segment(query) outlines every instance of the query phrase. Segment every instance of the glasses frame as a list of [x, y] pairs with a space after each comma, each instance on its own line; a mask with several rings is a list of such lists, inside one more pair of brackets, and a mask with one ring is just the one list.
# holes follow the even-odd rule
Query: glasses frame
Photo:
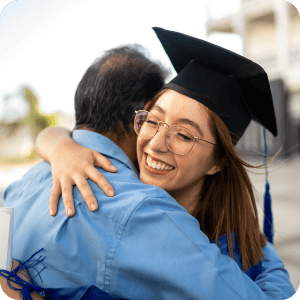
[[[215, 145], [213, 146], [218, 146], [218, 145], [211, 142], [205, 140], [196, 136], [193, 131], [184, 127], [177, 125], [173, 125], [171, 126], [166, 123], [167, 122], [162, 121], [158, 121], [158, 124], [157, 129], [155, 133], [152, 137], [147, 139], [138, 134], [135, 127], [137, 115], [140, 112], [144, 112], [150, 114], [157, 119], [151, 112], [144, 110], [138, 110], [140, 111], [135, 111], [136, 114], [134, 120], [134, 129], [137, 135], [144, 139], [145, 140], [150, 140], [156, 135], [159, 130], [159, 129], [161, 126], [161, 124], [166, 125], [167, 125], [168, 129], [167, 131], [172, 127], [178, 127], [182, 128], [187, 131], [192, 133], [194, 137], [194, 142], [191, 148], [187, 153], [183, 154], [179, 154], [170, 149], [166, 140], [166, 145], [169, 150], [174, 153], [181, 156], [187, 155], [193, 148], [196, 141], [196, 139], [201, 140], [210, 144]], [[167, 133], [166, 131], [165, 140], [167, 137]]]

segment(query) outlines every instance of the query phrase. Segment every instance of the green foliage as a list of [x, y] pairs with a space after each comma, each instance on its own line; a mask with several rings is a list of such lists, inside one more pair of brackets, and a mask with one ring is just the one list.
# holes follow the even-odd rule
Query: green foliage
[[59, 122], [57, 114], [52, 114], [54, 115], [47, 115], [46, 117], [48, 126], [45, 127], [56, 126], [57, 126]]
[[[12, 136], [20, 127], [29, 126], [33, 140], [35, 140], [40, 131], [50, 126], [54, 126], [58, 125], [58, 118], [57, 114], [49, 115], [43, 115], [39, 110], [39, 99], [32, 90], [32, 89], [26, 86], [23, 86], [20, 91], [22, 96], [29, 105], [29, 111], [28, 115], [24, 118], [11, 123], [0, 122], [0, 126], [5, 126], [8, 130], [8, 137]], [[0, 164], [6, 161], [10, 163], [18, 163], [36, 159], [37, 155], [35, 149], [33, 149], [30, 154], [24, 157], [1, 157]], [[9, 96], [7, 96], [5, 101], [9, 101]]]
[[29, 113], [27, 117], [24, 121], [25, 123], [30, 124], [32, 130], [34, 135], [36, 135], [41, 131], [47, 127], [57, 125], [58, 121], [56, 115], [44, 115], [40, 113], [38, 105], [39, 101], [37, 97], [31, 89], [27, 87], [23, 87], [23, 92], [25, 100], [29, 103], [30, 109]]

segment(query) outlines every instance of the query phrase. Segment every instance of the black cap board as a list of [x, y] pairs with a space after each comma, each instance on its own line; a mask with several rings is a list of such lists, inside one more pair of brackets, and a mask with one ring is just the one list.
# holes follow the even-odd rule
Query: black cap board
[[200, 39], [176, 32], [155, 27], [153, 28], [165, 51], [178, 74], [173, 80], [166, 84], [164, 88], [169, 88], [194, 99], [202, 103], [218, 115], [223, 121], [231, 132], [233, 143], [236, 144], [243, 134], [252, 119], [265, 127], [275, 136], [277, 135], [277, 129], [272, 97], [268, 78], [266, 73], [262, 67], [256, 63], [244, 57], [226, 49]]

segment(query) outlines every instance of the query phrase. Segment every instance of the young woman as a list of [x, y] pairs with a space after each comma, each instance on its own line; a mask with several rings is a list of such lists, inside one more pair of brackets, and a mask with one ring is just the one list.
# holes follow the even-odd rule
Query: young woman
[[[216, 242], [221, 248], [225, 246], [229, 254], [253, 280], [261, 280], [263, 272], [271, 273], [279, 268], [264, 268], [264, 252], [267, 243], [259, 228], [256, 205], [251, 183], [244, 167], [252, 167], [240, 159], [236, 152], [235, 145], [247, 127], [252, 118], [263, 125], [276, 135], [276, 123], [268, 79], [262, 68], [254, 63], [223, 49], [184, 35], [154, 28], [172, 62], [179, 74], [151, 101], [145, 110], [136, 112], [134, 127], [138, 135], [137, 146], [137, 156], [140, 172], [140, 179], [143, 183], [158, 186], [166, 191], [193, 216], [199, 221], [201, 231], [206, 234], [211, 242]], [[90, 168], [95, 161], [94, 157], [100, 155], [91, 150], [81, 148], [68, 139], [60, 145], [46, 151], [39, 143], [39, 153], [46, 159], [48, 151], [52, 151], [52, 157], [72, 155], [68, 162], [63, 159], [53, 160], [53, 179], [57, 184], [52, 195], [50, 210], [55, 214], [60, 188], [64, 189], [64, 185], [69, 186], [86, 178], [96, 178], [95, 171]], [[283, 289], [288, 297], [294, 293], [286, 271], [281, 264], [281, 274], [277, 274], [284, 282]], [[90, 206], [94, 200], [85, 186], [82, 191]], [[68, 170], [73, 173], [68, 175], [59, 182], [60, 170]], [[106, 158], [103, 165], [97, 157], [97, 165], [108, 168]], [[89, 170], [81, 170], [80, 164], [88, 166]], [[101, 185], [107, 185], [102, 179], [95, 182]], [[85, 156], [93, 159], [84, 160]]]

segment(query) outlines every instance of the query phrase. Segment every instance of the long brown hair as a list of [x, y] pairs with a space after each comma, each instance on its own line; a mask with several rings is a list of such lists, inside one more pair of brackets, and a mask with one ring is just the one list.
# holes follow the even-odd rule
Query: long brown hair
[[[200, 202], [201, 207], [197, 219], [199, 221], [201, 230], [207, 235], [210, 241], [215, 240], [217, 245], [220, 236], [227, 234], [227, 241], [230, 256], [234, 259], [233, 248], [234, 246], [231, 233], [236, 234], [242, 265], [244, 271], [255, 265], [264, 258], [262, 247], [266, 246], [266, 240], [264, 235], [260, 232], [256, 203], [252, 184], [245, 168], [260, 168], [265, 165], [253, 166], [247, 163], [240, 158], [232, 141], [231, 135], [227, 127], [221, 119], [213, 112], [207, 108], [209, 116], [211, 130], [216, 139], [218, 145], [215, 149], [214, 157], [217, 162], [222, 166], [222, 170], [213, 175], [207, 175], [204, 182]], [[150, 110], [154, 105], [160, 96], [167, 91], [167, 88], [156, 95], [150, 103], [147, 109]]]
[[215, 239], [218, 245], [218, 239], [222, 234], [227, 234], [227, 239], [230, 256], [234, 259], [233, 252], [233, 241], [230, 233], [235, 232], [240, 252], [243, 270], [246, 270], [253, 265], [255, 265], [264, 258], [262, 247], [266, 246], [266, 241], [260, 230], [259, 225], [256, 203], [252, 185], [245, 167], [254, 168], [259, 168], [262, 166], [253, 166], [245, 162], [238, 156], [229, 131], [227, 127], [219, 117], [215, 113], [208, 109], [208, 113], [210, 118], [210, 124], [212, 132], [216, 139], [218, 146], [215, 151], [215, 158], [219, 164], [224, 167], [221, 171], [211, 176], [207, 175], [205, 179], [202, 191], [202, 196], [200, 200], [201, 209], [197, 218], [200, 224], [201, 229], [208, 237], [211, 240]]

